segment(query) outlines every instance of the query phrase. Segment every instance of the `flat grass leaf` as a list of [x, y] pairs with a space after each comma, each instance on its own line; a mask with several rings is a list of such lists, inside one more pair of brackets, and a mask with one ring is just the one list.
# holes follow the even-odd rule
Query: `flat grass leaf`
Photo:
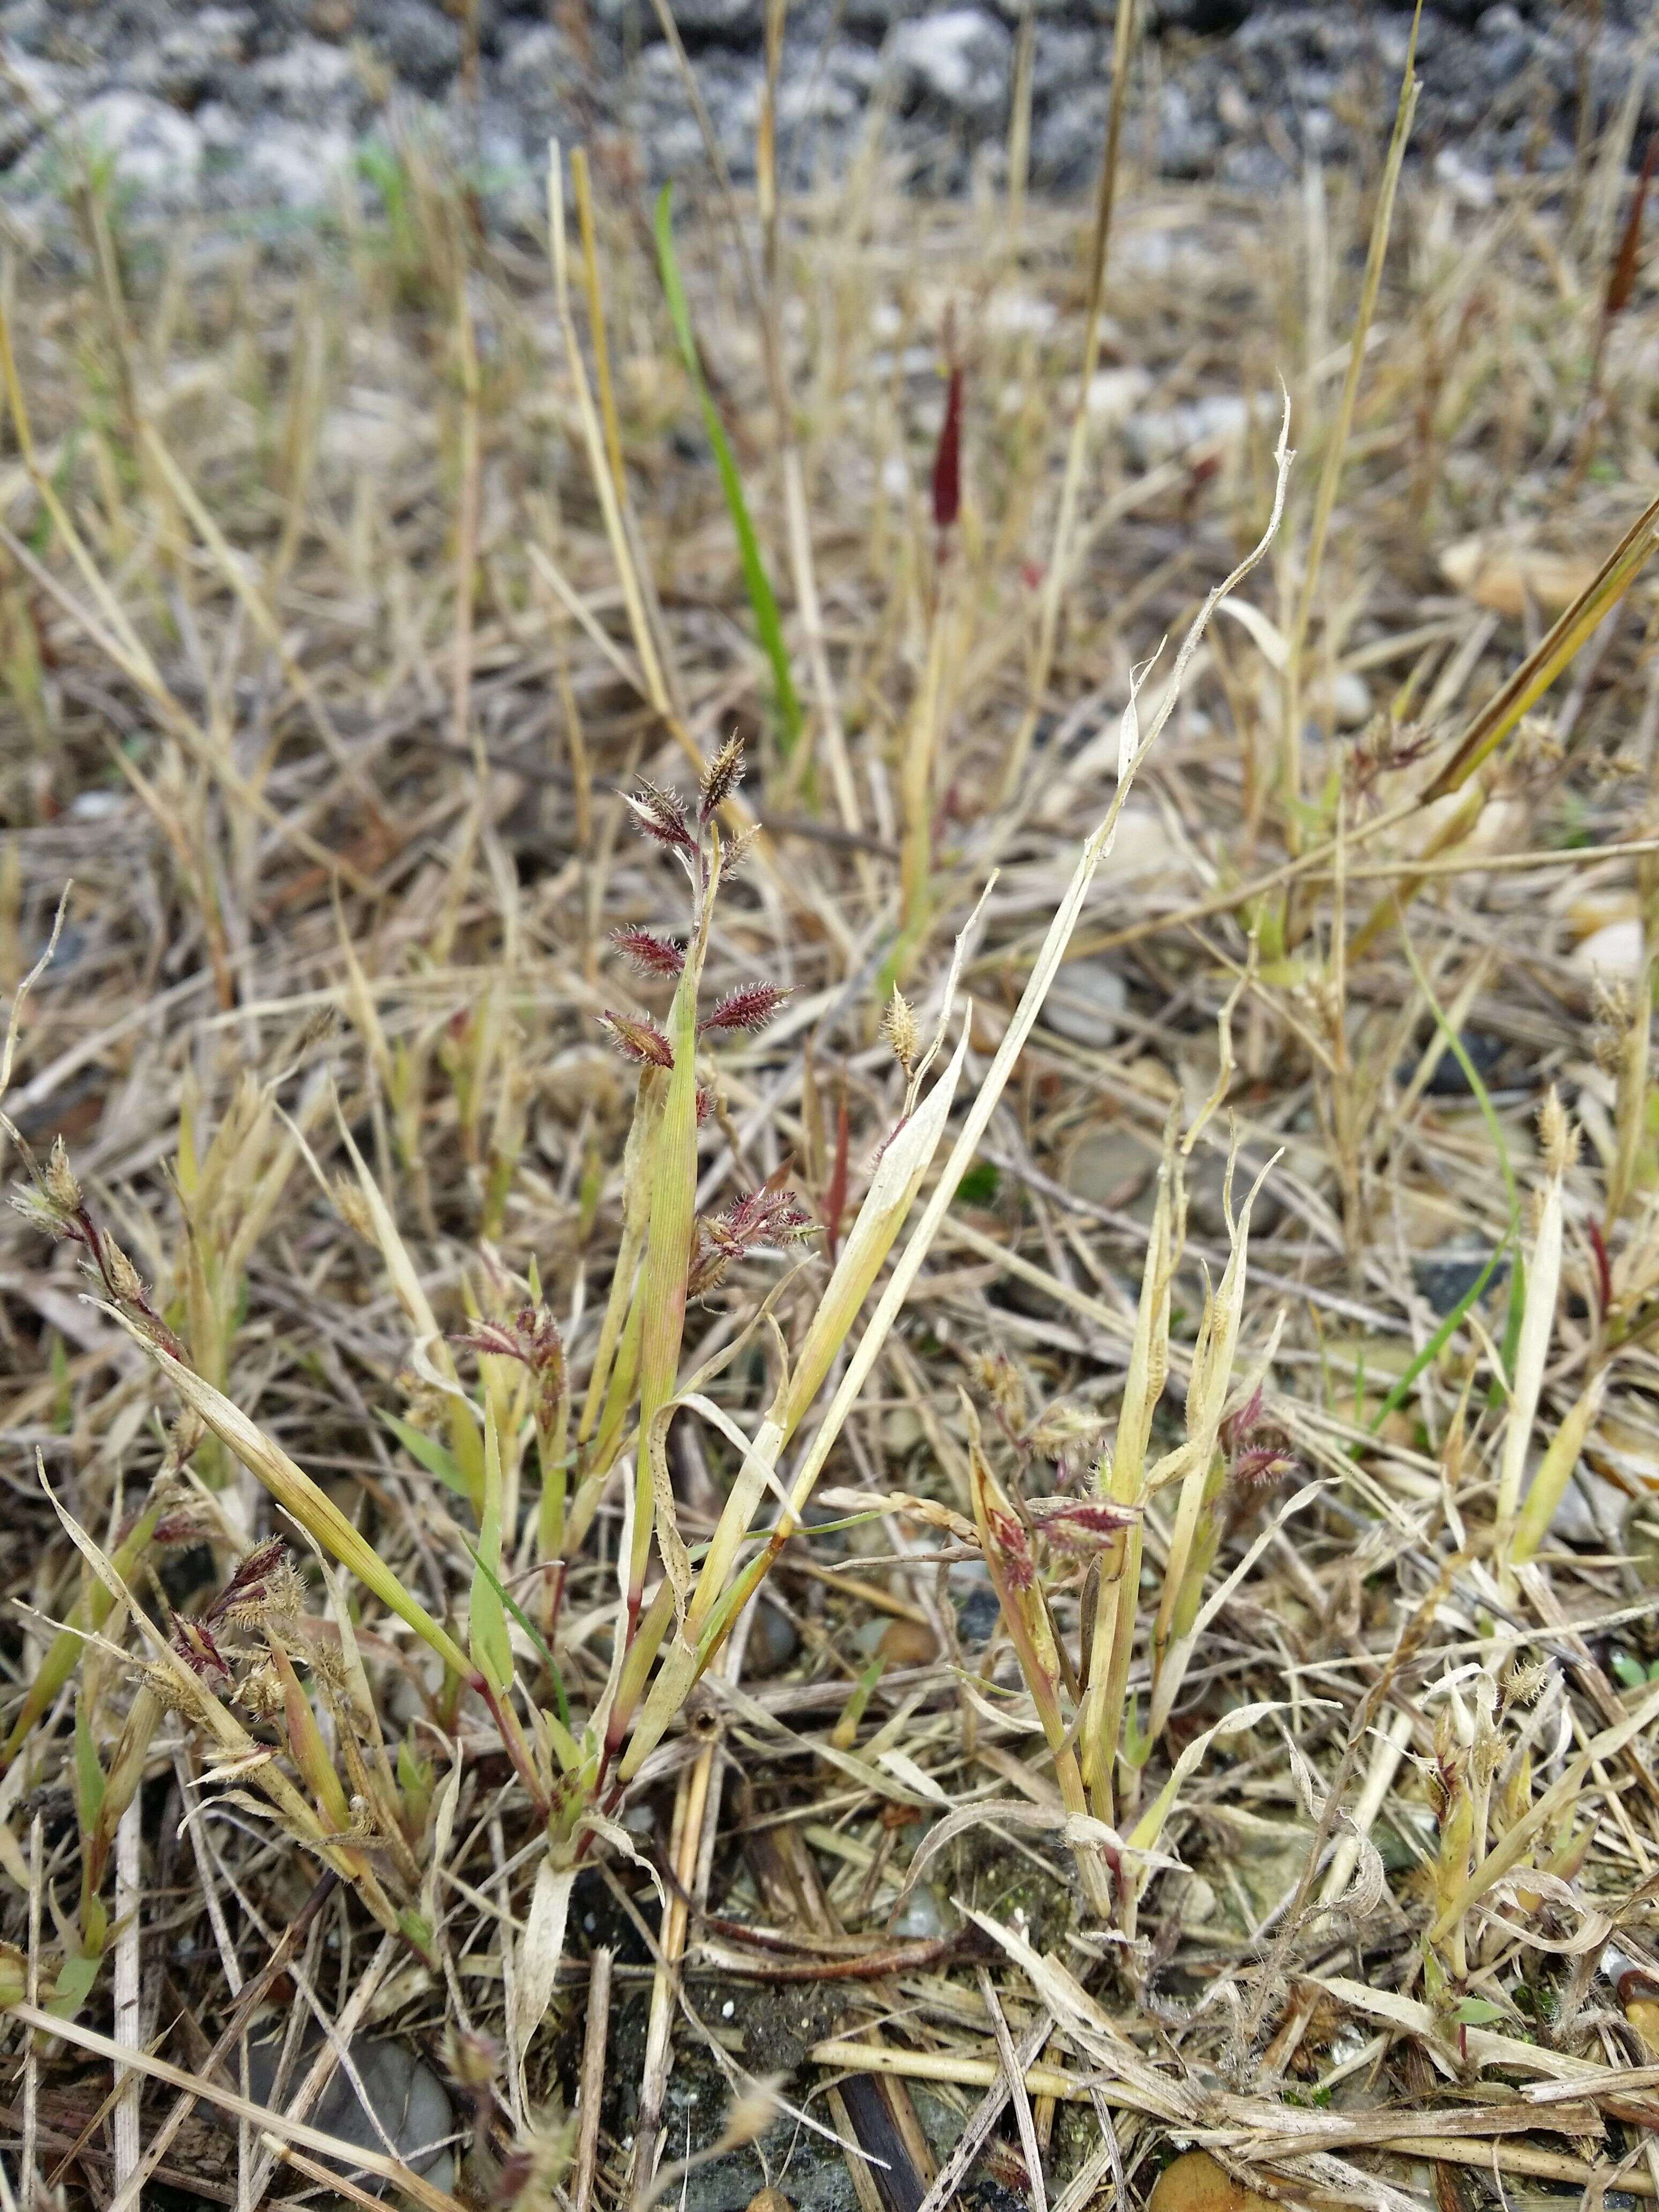
[[1485, 2026], [1510, 2017], [1504, 2007], [1490, 2000], [1474, 1996], [1465, 1996], [1456, 2006], [1453, 2017], [1459, 2024]]
[[83, 1696], [77, 1699], [74, 1733], [75, 1791], [77, 1818], [83, 1836], [89, 1836], [97, 1825], [105, 1795], [106, 1780], [92, 1737]]
[[460, 1497], [471, 1498], [470, 1488], [450, 1449], [399, 1417], [382, 1409], [379, 1418], [419, 1465]]
[[58, 2019], [72, 2020], [85, 2003], [97, 1981], [102, 1957], [95, 1954], [65, 1959], [59, 1971], [46, 2008]]

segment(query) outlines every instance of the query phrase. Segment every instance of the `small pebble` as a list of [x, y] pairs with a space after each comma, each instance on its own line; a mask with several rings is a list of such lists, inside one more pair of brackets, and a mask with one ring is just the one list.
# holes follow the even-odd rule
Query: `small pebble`
[[994, 1589], [987, 1583], [971, 1589], [959, 1601], [957, 1615], [958, 1632], [964, 1648], [980, 1650], [995, 1631], [1000, 1616], [1000, 1601]]
[[951, 1932], [954, 1919], [939, 1893], [931, 1884], [922, 1883], [914, 1889], [890, 1925], [890, 1933], [898, 1940], [918, 1942], [938, 1941]]
[[1113, 427], [1124, 422], [1152, 390], [1152, 377], [1144, 368], [1131, 366], [1098, 371], [1090, 380], [1087, 393], [1087, 410], [1091, 417]]
[[895, 1618], [888, 1621], [877, 1644], [876, 1655], [893, 1668], [927, 1665], [937, 1656], [938, 1645], [932, 1629], [921, 1623]]
[[[1414, 1257], [1412, 1265], [1416, 1285], [1436, 1314], [1443, 1317], [1452, 1310], [1478, 1279], [1491, 1255], [1484, 1251], [1462, 1252], [1449, 1250]], [[1487, 1304], [1507, 1281], [1508, 1262], [1500, 1261], [1488, 1281], [1480, 1303]]]
[[[427, 2063], [403, 2044], [390, 2039], [356, 2039], [347, 2047], [368, 2101], [367, 2108], [348, 2074], [337, 2069], [309, 2115], [312, 2124], [353, 2148], [383, 2154], [382, 2129], [400, 2158], [438, 2187], [447, 2191], [453, 2177], [454, 2156], [444, 2140], [454, 2128], [453, 2107], [440, 2078]], [[267, 2105], [275, 2087], [283, 2043], [274, 2040], [252, 2045], [248, 2053], [250, 2092], [256, 2104]], [[307, 2037], [288, 2076], [291, 2089], [319, 2048], [319, 2036]], [[361, 2185], [374, 2196], [386, 2193], [388, 2178], [363, 2172]], [[347, 2161], [329, 2159], [323, 2161], [341, 2172], [352, 2171]]]
[[1126, 1011], [1128, 1001], [1127, 986], [1121, 974], [1103, 959], [1083, 959], [1063, 965], [1044, 1000], [1042, 1019], [1052, 1030], [1077, 1043], [1098, 1049], [1109, 1043], [1118, 1032], [1118, 1018]]
[[1066, 1157], [1060, 1180], [1069, 1192], [1094, 1204], [1126, 1208], [1143, 1189], [1149, 1188], [1158, 1164], [1153, 1148], [1127, 1129], [1105, 1125], [1085, 1132]]
[[799, 1650], [799, 1637], [787, 1613], [775, 1603], [763, 1599], [757, 1606], [744, 1654], [744, 1674], [761, 1679], [776, 1674], [791, 1662]]
[[[1477, 1030], [1464, 1030], [1459, 1033], [1460, 1043], [1483, 1083], [1487, 1082], [1506, 1048], [1504, 1039]], [[1447, 1047], [1443, 1050], [1425, 1087], [1429, 1095], [1437, 1097], [1467, 1097], [1472, 1095], [1467, 1076], [1456, 1055]]]

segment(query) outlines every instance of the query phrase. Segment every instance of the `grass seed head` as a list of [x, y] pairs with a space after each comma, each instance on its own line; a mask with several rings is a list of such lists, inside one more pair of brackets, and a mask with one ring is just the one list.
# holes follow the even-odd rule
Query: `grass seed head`
[[892, 1053], [908, 1079], [921, 1050], [921, 1033], [915, 1012], [896, 983], [882, 1018], [882, 1030]]
[[684, 963], [684, 949], [666, 937], [641, 927], [623, 927], [612, 932], [611, 943], [641, 974], [672, 980], [678, 978]]
[[741, 738], [734, 732], [702, 772], [698, 820], [701, 827], [710, 823], [728, 799], [742, 782], [744, 771], [744, 747]]
[[1540, 1107], [1539, 1115], [1540, 1138], [1547, 1172], [1553, 1179], [1565, 1176], [1577, 1156], [1578, 1132], [1568, 1117], [1555, 1088], [1552, 1086]]

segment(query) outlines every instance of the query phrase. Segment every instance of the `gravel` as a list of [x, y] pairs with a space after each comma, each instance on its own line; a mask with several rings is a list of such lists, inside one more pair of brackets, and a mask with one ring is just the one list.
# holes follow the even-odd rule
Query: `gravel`
[[[476, 0], [477, 55], [470, 57], [460, 0], [265, 0], [241, 6], [167, 0], [0, 0], [0, 204], [25, 236], [59, 204], [76, 128], [108, 163], [129, 206], [165, 215], [189, 210], [252, 219], [321, 209], [376, 142], [411, 129], [436, 132], [498, 220], [522, 219], [538, 205], [546, 140], [625, 134], [647, 175], [701, 173], [701, 141], [650, 0]], [[1206, 179], [1254, 195], [1280, 191], [1310, 156], [1340, 163], [1356, 143], [1381, 143], [1405, 49], [1409, 9], [1374, 0], [1143, 0], [1147, 35], [1135, 91], [1138, 139], [1169, 177]], [[799, 0], [788, 15], [781, 114], [781, 155], [792, 183], [841, 176], [866, 131], [878, 125], [915, 185], [951, 191], [1004, 172], [1023, 0]], [[1644, 123], [1659, 123], [1659, 59], [1638, 51], [1642, 0], [1610, 0], [1578, 15], [1540, 0], [1437, 0], [1423, 16], [1414, 154], [1477, 198], [1498, 168], [1563, 169], [1570, 161], [1583, 98], [1609, 118], [1639, 65], [1647, 69]], [[1094, 174], [1103, 131], [1112, 30], [1112, 0], [1029, 0], [1033, 21], [1031, 181], [1039, 191], [1074, 191]], [[750, 176], [763, 70], [761, 0], [679, 0], [677, 15], [727, 161], [740, 181]]]

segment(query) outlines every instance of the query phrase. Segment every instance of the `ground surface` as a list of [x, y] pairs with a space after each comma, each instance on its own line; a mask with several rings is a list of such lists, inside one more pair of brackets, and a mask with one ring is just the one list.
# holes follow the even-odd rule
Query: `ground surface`
[[[333, 228], [204, 256], [93, 184], [63, 210], [64, 240], [0, 279], [32, 440], [0, 445], [0, 959], [16, 1026], [0, 1296], [5, 1765], [0, 1801], [0, 2155], [21, 2202], [232, 2203], [333, 2185], [307, 2125], [434, 2211], [623, 2203], [733, 2129], [683, 2185], [703, 2212], [776, 2185], [797, 2203], [912, 2212], [988, 2090], [975, 2201], [1137, 2204], [1194, 2136], [1252, 2186], [1303, 2202], [1455, 2211], [1652, 2198], [1659, 1426], [1656, 1120], [1648, 1056], [1659, 702], [1654, 569], [1596, 599], [1599, 568], [1654, 495], [1656, 289], [1629, 178], [1634, 108], [1560, 178], [1406, 176], [1348, 418], [1342, 404], [1392, 94], [1359, 161], [1267, 207], [1154, 177], [1133, 103], [1095, 337], [1086, 212], [906, 199], [878, 161], [764, 228], [706, 194], [678, 250], [711, 403], [687, 374], [642, 194], [597, 168], [592, 287], [573, 218], [564, 324], [543, 252], [491, 236], [466, 189], [411, 143]], [[797, 1376], [952, 1079], [944, 1142], [778, 1468], [836, 1442], [765, 1591], [648, 1751], [613, 1669], [643, 1646], [617, 1561], [655, 1516], [645, 1593], [698, 1572], [785, 1370]], [[734, 732], [764, 837], [714, 911], [700, 1046], [665, 1030], [689, 927], [684, 808]], [[659, 1486], [632, 1486], [634, 1426], [685, 1274], [692, 1185], [704, 1230]], [[1129, 702], [1134, 781], [1041, 1007], [1026, 996], [1089, 834], [1118, 795]], [[726, 437], [775, 599], [783, 689], [710, 446]], [[1285, 396], [1297, 455], [1264, 556], [1178, 663], [1206, 597], [1270, 531]], [[1582, 649], [1510, 713], [1504, 689], [1579, 605]], [[1176, 2172], [1158, 2212], [1251, 2207], [1215, 2167]], [[603, 1328], [635, 1221], [647, 1231], [635, 1338]], [[946, 1050], [910, 1090], [895, 981]], [[1047, 2069], [1010, 2100], [1006, 2039]]]

